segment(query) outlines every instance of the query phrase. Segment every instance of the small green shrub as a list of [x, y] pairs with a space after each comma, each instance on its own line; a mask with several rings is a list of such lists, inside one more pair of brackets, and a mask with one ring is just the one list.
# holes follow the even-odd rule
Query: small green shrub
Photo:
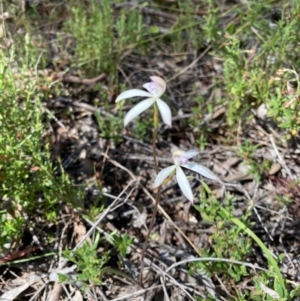
[[[214, 55], [222, 59], [224, 63], [223, 75], [224, 85], [227, 95], [223, 101], [227, 107], [227, 117], [228, 125], [237, 127], [239, 121], [248, 119], [252, 117], [251, 109], [257, 107], [263, 103], [270, 107], [270, 115], [279, 121], [279, 126], [299, 131], [299, 117], [295, 103], [289, 107], [285, 106], [290, 99], [298, 94], [298, 88], [294, 95], [286, 96], [282, 85], [286, 85], [286, 81], [274, 80], [276, 72], [287, 68], [294, 69], [299, 63], [299, 56], [294, 52], [299, 38], [299, 31], [300, 21], [297, 15], [300, 9], [300, 4], [295, 2], [291, 4], [276, 1], [252, 2], [247, 5], [233, 7], [231, 13], [236, 14], [233, 21], [222, 26], [222, 19], [217, 21], [220, 13], [214, 4], [216, 1], [208, 1], [208, 7], [207, 14], [204, 19], [205, 23], [203, 27], [208, 41], [214, 46]], [[277, 8], [280, 12], [279, 20], [272, 20], [270, 11], [274, 12]]]
[[85, 242], [82, 247], [79, 248], [74, 251], [66, 250], [62, 254], [71, 262], [77, 265], [77, 274], [74, 280], [66, 275], [60, 275], [60, 279], [62, 282], [66, 281], [79, 282], [83, 291], [89, 291], [89, 286], [100, 285], [102, 284], [102, 276], [104, 269], [105, 264], [109, 261], [109, 252], [102, 253], [100, 257], [97, 251], [100, 240], [100, 235], [96, 234], [95, 240], [92, 244]]
[[134, 9], [129, 11], [121, 10], [119, 16], [114, 16], [111, 6], [111, 1], [107, 0], [100, 2], [93, 0], [88, 4], [78, 1], [72, 8], [72, 15], [65, 25], [65, 30], [69, 32], [76, 40], [74, 66], [81, 69], [86, 76], [95, 76], [102, 72], [115, 75], [119, 60], [125, 51], [135, 47], [140, 40], [142, 35], [142, 16], [140, 12]]
[[271, 166], [272, 162], [266, 159], [262, 159], [261, 163], [257, 160], [257, 156], [255, 156], [255, 152], [258, 148], [258, 145], [253, 145], [248, 141], [250, 140], [245, 140], [242, 145], [239, 146], [239, 150], [238, 152], [241, 157], [242, 157], [245, 163], [249, 168], [248, 170], [248, 174], [251, 174], [255, 176], [255, 181], [259, 182], [261, 178], [267, 174]]
[[[41, 104], [41, 99], [42, 95], [38, 89], [39, 85], [38, 78], [32, 78], [28, 79], [21, 69], [16, 79], [10, 68], [9, 61], [5, 56], [1, 54], [0, 83], [1, 102], [0, 111], [0, 125], [1, 129], [0, 138], [0, 195], [2, 200], [0, 213], [1, 217], [0, 230], [1, 234], [0, 241], [0, 246], [7, 242], [20, 237], [27, 224], [33, 222], [32, 218], [27, 218], [38, 214], [48, 220], [55, 221], [56, 217], [56, 212], [55, 208], [58, 202], [66, 197], [65, 192], [69, 190], [69, 183], [67, 178], [55, 179], [53, 175], [53, 167], [51, 163], [50, 152], [50, 144], [45, 140], [42, 147], [43, 136], [46, 130], [43, 120], [45, 118]], [[38, 225], [32, 224], [31, 226], [34, 228]]]
[[[216, 273], [224, 281], [229, 281], [234, 288], [242, 281], [244, 277], [251, 277], [256, 282], [261, 283], [257, 288], [258, 297], [254, 300], [274, 300], [270, 298], [271, 294], [276, 294], [280, 300], [287, 300], [288, 293], [285, 282], [277, 263], [282, 260], [282, 256], [278, 256], [277, 260], [273, 258], [273, 255], [262, 241], [252, 232], [251, 228], [252, 224], [250, 220], [252, 205], [250, 205], [241, 217], [237, 218], [232, 215], [231, 211], [234, 209], [233, 204], [233, 198], [228, 194], [223, 205], [215, 198], [206, 184], [203, 181], [200, 193], [201, 204], [195, 206], [201, 215], [204, 221], [214, 224], [215, 231], [211, 236], [211, 248], [200, 249], [202, 257], [211, 258], [226, 258], [233, 261], [238, 261], [240, 264], [225, 262], [221, 260], [219, 261], [211, 260], [190, 263], [190, 272], [193, 274], [198, 268], [212, 276]], [[255, 271], [254, 276], [249, 273], [245, 266], [241, 264], [248, 256], [252, 256], [252, 247], [253, 241], [259, 246], [268, 260], [269, 268], [269, 272]], [[236, 293], [235, 300], [243, 301], [248, 300], [250, 295], [252, 296], [253, 292], [245, 289], [242, 292], [236, 288]]]

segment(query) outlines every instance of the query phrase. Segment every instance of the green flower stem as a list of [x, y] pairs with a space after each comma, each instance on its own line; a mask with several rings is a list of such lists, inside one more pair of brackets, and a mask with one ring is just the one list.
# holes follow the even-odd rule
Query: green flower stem
[[159, 123], [158, 108], [156, 102], [154, 105], [154, 111], [153, 118], [154, 122], [153, 139], [152, 145], [153, 151], [153, 155], [154, 163], [156, 174], [158, 174], [158, 169], [157, 158], [156, 147], [157, 135]]

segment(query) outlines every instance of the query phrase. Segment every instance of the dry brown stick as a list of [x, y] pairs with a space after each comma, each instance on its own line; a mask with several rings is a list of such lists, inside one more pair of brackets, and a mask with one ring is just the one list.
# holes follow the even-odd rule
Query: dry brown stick
[[96, 77], [88, 79], [84, 78], [79, 78], [81, 77], [66, 74], [62, 72], [57, 72], [59, 73], [55, 73], [53, 76], [54, 79], [58, 79], [64, 82], [75, 83], [86, 85], [91, 85], [95, 84], [99, 81], [103, 79], [106, 75], [103, 73], [99, 75]]
[[[93, 78], [81, 78], [81, 77], [68, 74], [65, 72], [53, 72], [53, 71], [49, 69], [45, 69], [43, 70], [39, 70], [36, 72], [30, 70], [24, 73], [23, 75], [30, 77], [31, 76], [38, 75], [52, 78], [52, 80], [59, 80], [63, 82], [74, 83], [86, 85], [93, 85], [95, 84], [106, 77], [106, 76], [105, 72]], [[17, 73], [14, 75], [16, 79], [17, 78], [21, 77], [21, 75]]]
[[211, 46], [208, 46], [192, 63], [185, 67], [179, 72], [167, 80], [167, 82], [169, 82], [178, 77], [184, 73], [189, 69], [193, 67], [211, 48]]
[[47, 300], [52, 301], [58, 301], [60, 298], [62, 290], [63, 286], [62, 288], [62, 283], [56, 282], [53, 287], [51, 293], [50, 291], [49, 299]]
[[156, 215], [157, 215], [158, 208], [160, 200], [161, 186], [159, 186], [156, 196], [153, 213], [152, 212], [152, 216], [148, 230], [148, 232], [143, 246], [141, 258], [140, 274], [139, 281], [140, 285], [144, 288], [143, 283], [143, 278], [144, 260], [145, 256], [147, 247], [148, 246], [148, 242], [151, 232], [152, 231]]

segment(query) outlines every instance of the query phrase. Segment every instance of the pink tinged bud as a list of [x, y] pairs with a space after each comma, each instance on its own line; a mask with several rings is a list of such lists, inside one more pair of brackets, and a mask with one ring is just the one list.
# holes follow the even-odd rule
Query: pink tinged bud
[[148, 90], [148, 92], [152, 94], [152, 95], [156, 97], [160, 97], [163, 93], [164, 91], [163, 87], [159, 84], [154, 82], [149, 82], [151, 83], [147, 83], [143, 85], [144, 88]]
[[144, 88], [148, 90], [148, 92], [152, 94], [155, 97], [159, 97], [163, 95], [166, 89], [166, 83], [162, 78], [155, 76], [153, 76], [149, 78], [153, 81], [143, 85]]
[[155, 76], [151, 76], [150, 79], [154, 82], [162, 86], [163, 90], [162, 94], [165, 92], [166, 88], [166, 81], [161, 78], [162, 77]]
[[185, 164], [188, 162], [189, 158], [189, 157], [186, 152], [185, 152], [181, 150], [175, 150], [173, 153], [173, 159], [176, 165], [180, 165]]

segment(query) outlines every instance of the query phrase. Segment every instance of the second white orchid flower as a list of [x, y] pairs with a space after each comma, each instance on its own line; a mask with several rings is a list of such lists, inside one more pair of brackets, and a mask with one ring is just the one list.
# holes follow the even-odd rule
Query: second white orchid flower
[[115, 102], [119, 102], [119, 101], [133, 97], [139, 96], [144, 97], [148, 97], [147, 99], [143, 100], [132, 108], [126, 115], [124, 121], [124, 126], [125, 126], [136, 117], [146, 110], [152, 105], [156, 103], [162, 117], [164, 123], [170, 126], [172, 120], [171, 111], [168, 105], [162, 100], [160, 98], [164, 93], [166, 89], [166, 82], [161, 78], [157, 76], [153, 76], [149, 78], [153, 81], [142, 85], [148, 92], [138, 89], [133, 89], [125, 91], [117, 97]]
[[201, 165], [197, 164], [193, 162], [188, 162], [189, 159], [197, 155], [200, 151], [194, 150], [184, 151], [177, 149], [173, 151], [172, 156], [175, 164], [161, 170], [156, 177], [153, 188], [159, 187], [167, 178], [172, 176], [176, 173], [176, 178], [179, 186], [184, 195], [193, 203], [193, 193], [187, 178], [184, 173], [181, 167], [183, 167], [193, 171], [205, 177], [218, 182], [221, 183], [218, 177], [207, 168]]

